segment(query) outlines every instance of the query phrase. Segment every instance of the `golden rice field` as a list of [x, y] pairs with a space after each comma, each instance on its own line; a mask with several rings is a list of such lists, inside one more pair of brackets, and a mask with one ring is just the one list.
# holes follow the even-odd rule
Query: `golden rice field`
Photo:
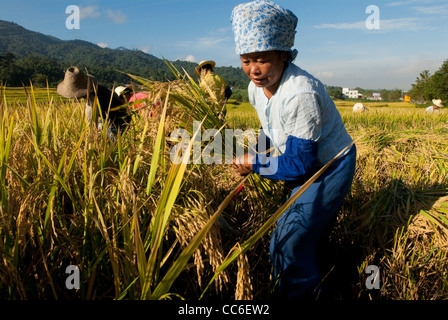
[[[192, 121], [202, 121], [202, 130], [213, 128], [258, 128], [258, 120], [250, 105], [233, 103], [227, 105], [227, 124], [216, 117], [203, 92], [188, 77], [177, 86], [171, 85], [141, 81], [154, 95], [149, 104], [154, 107], [159, 100], [163, 102], [156, 117], [150, 117], [146, 109], [134, 116], [129, 131], [113, 141], [85, 121], [84, 103], [60, 98], [53, 90], [30, 88], [17, 99], [7, 95], [10, 89], [1, 90], [0, 171], [0, 298], [5, 299], [223, 299], [269, 299], [273, 288], [269, 274], [269, 234], [283, 209], [282, 185], [253, 176], [243, 181], [225, 164], [206, 165], [182, 162], [174, 164], [169, 160], [173, 142], [166, 138], [173, 128], [187, 128], [193, 136]], [[448, 110], [430, 115], [412, 105], [395, 103], [367, 104], [368, 112], [352, 113], [351, 104], [336, 102], [349, 133], [357, 140], [358, 158], [354, 183], [327, 243], [321, 248], [320, 265], [331, 300], [417, 300], [448, 299]], [[79, 289], [67, 287], [67, 266], [76, 266], [80, 273]], [[369, 288], [368, 265], [378, 266], [379, 288]], [[242, 182], [245, 187], [235, 197], [233, 192]], [[189, 156], [193, 141], [181, 156]]]

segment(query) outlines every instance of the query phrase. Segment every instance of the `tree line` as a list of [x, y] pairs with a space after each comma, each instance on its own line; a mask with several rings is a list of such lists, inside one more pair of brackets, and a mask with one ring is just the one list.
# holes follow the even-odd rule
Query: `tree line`
[[[92, 55], [86, 50], [82, 55], [82, 47], [78, 47], [72, 59], [73, 64], [95, 76], [103, 84], [110, 87], [129, 83], [131, 78], [123, 72], [134, 74], [155, 81], [169, 81], [174, 80], [175, 76], [163, 60], [155, 58], [148, 60], [146, 53], [132, 51], [128, 54], [122, 54], [112, 59], [107, 55]], [[28, 86], [31, 81], [35, 87], [46, 87], [48, 82], [48, 87], [55, 87], [63, 79], [65, 71], [69, 64], [39, 55], [29, 55], [20, 57], [8, 52], [0, 56], [0, 83], [9, 86]], [[448, 102], [448, 60], [446, 60], [439, 69], [432, 76], [427, 69], [420, 73], [408, 94], [415, 103], [426, 103], [434, 99], [441, 99]], [[241, 69], [230, 67], [216, 67], [215, 72], [223, 77], [232, 88], [233, 92], [232, 98], [241, 101], [248, 101], [247, 88], [249, 80]], [[359, 88], [354, 88], [366, 97], [372, 96], [373, 92], [379, 92], [384, 100], [395, 101], [403, 97], [402, 90], [375, 90]], [[192, 77], [197, 64], [184, 61], [173, 61], [173, 65], [180, 71], [184, 69]], [[333, 86], [326, 86], [328, 93], [335, 99], [343, 99], [341, 87]], [[120, 65], [123, 70], [118, 70]]]
[[445, 60], [440, 68], [432, 75], [430, 74], [429, 70], [422, 71], [416, 79], [416, 83], [412, 84], [412, 88], [409, 92], [409, 94], [414, 101], [421, 103], [425, 103], [430, 101], [433, 99], [440, 99], [446, 104], [448, 101], [448, 60]]
[[[127, 52], [114, 52], [103, 55], [92, 54], [80, 47], [74, 47], [70, 55], [62, 61], [49, 57], [45, 57], [39, 54], [31, 54], [24, 56], [18, 56], [9, 52], [0, 55], [0, 83], [11, 87], [28, 86], [30, 82], [36, 87], [47, 87], [47, 80], [50, 87], [55, 87], [63, 80], [65, 71], [69, 66], [74, 65], [94, 76], [100, 83], [109, 87], [119, 85], [128, 84], [131, 80], [127, 73], [139, 76], [154, 81], [171, 81], [177, 78], [163, 60], [155, 58], [148, 58], [146, 54], [137, 50], [126, 50]], [[249, 80], [241, 69], [230, 67], [215, 67], [216, 73], [222, 76], [235, 92], [241, 89], [246, 90]], [[194, 69], [198, 64], [179, 60], [171, 62], [182, 74], [184, 69], [190, 76], [194, 77]]]
[[47, 84], [47, 78], [50, 87], [55, 87], [61, 80], [63, 76], [62, 69], [62, 65], [54, 61], [39, 57], [33, 56], [18, 59], [13, 53], [7, 53], [0, 56], [0, 82], [4, 85], [16, 87], [19, 86], [28, 86], [30, 81], [37, 87], [45, 87]]
[[[365, 89], [358, 87], [352, 89], [354, 90], [358, 90], [359, 93], [362, 94], [363, 98], [372, 97], [374, 93], [380, 93], [382, 99], [386, 101], [396, 101], [400, 100], [403, 96], [403, 91], [398, 89], [394, 89], [390, 90], [386, 89]], [[342, 87], [334, 86], [326, 86], [327, 91], [333, 99], [341, 100], [345, 99], [342, 93]]]

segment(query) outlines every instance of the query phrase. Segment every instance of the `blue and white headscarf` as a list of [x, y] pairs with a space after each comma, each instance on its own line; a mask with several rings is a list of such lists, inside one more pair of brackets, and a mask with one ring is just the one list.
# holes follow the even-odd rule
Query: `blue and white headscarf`
[[298, 19], [292, 12], [270, 1], [262, 0], [258, 0], [252, 2], [241, 4], [234, 8], [231, 17], [232, 28], [235, 36], [236, 52], [238, 55], [256, 52], [270, 51], [277, 50], [290, 52], [290, 61], [294, 60], [297, 54], [297, 50], [293, 50], [296, 28]]

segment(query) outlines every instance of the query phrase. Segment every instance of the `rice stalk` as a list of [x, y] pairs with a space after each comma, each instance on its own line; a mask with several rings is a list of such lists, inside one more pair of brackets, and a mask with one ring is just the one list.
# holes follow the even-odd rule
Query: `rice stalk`
[[239, 255], [246, 253], [261, 237], [269, 231], [269, 230], [285, 211], [308, 189], [311, 184], [315, 182], [318, 177], [328, 169], [334, 161], [338, 158], [356, 142], [354, 141], [347, 146], [330, 161], [319, 170], [310, 178], [281, 206], [276, 211], [256, 232], [240, 245], [234, 247], [224, 261], [207, 286], [200, 297], [202, 298], [210, 285], [219, 273], [221, 272], [237, 259]]
[[238, 256], [237, 266], [238, 264], [237, 281], [235, 295], [235, 300], [253, 300], [253, 287], [251, 281], [249, 262], [247, 256], [248, 255], [243, 254]]

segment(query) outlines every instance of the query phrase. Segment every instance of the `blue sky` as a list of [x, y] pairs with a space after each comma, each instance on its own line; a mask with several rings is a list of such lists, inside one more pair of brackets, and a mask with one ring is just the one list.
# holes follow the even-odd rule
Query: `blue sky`
[[[433, 74], [448, 57], [448, 0], [409, 0], [405, 1], [363, 0], [277, 0], [276, 2], [294, 12], [299, 19], [295, 45], [299, 53], [296, 64], [314, 75], [326, 84], [346, 87], [401, 89], [408, 90], [420, 72], [427, 69]], [[215, 60], [218, 66], [240, 66], [239, 58], [236, 54], [230, 22], [230, 15], [234, 6], [248, 0], [135, 0], [117, 1], [95, 0], [16, 0], [10, 1], [0, 0], [0, 20], [13, 21], [31, 30], [54, 36], [63, 40], [80, 39], [111, 48], [123, 47], [141, 50], [159, 57], [163, 56], [170, 60], [187, 60], [197, 62], [207, 59]], [[66, 29], [66, 8], [70, 5], [78, 6], [81, 12], [80, 29]], [[379, 10], [379, 29], [368, 29], [365, 24], [373, 12], [365, 13], [368, 5], [375, 5]]]

